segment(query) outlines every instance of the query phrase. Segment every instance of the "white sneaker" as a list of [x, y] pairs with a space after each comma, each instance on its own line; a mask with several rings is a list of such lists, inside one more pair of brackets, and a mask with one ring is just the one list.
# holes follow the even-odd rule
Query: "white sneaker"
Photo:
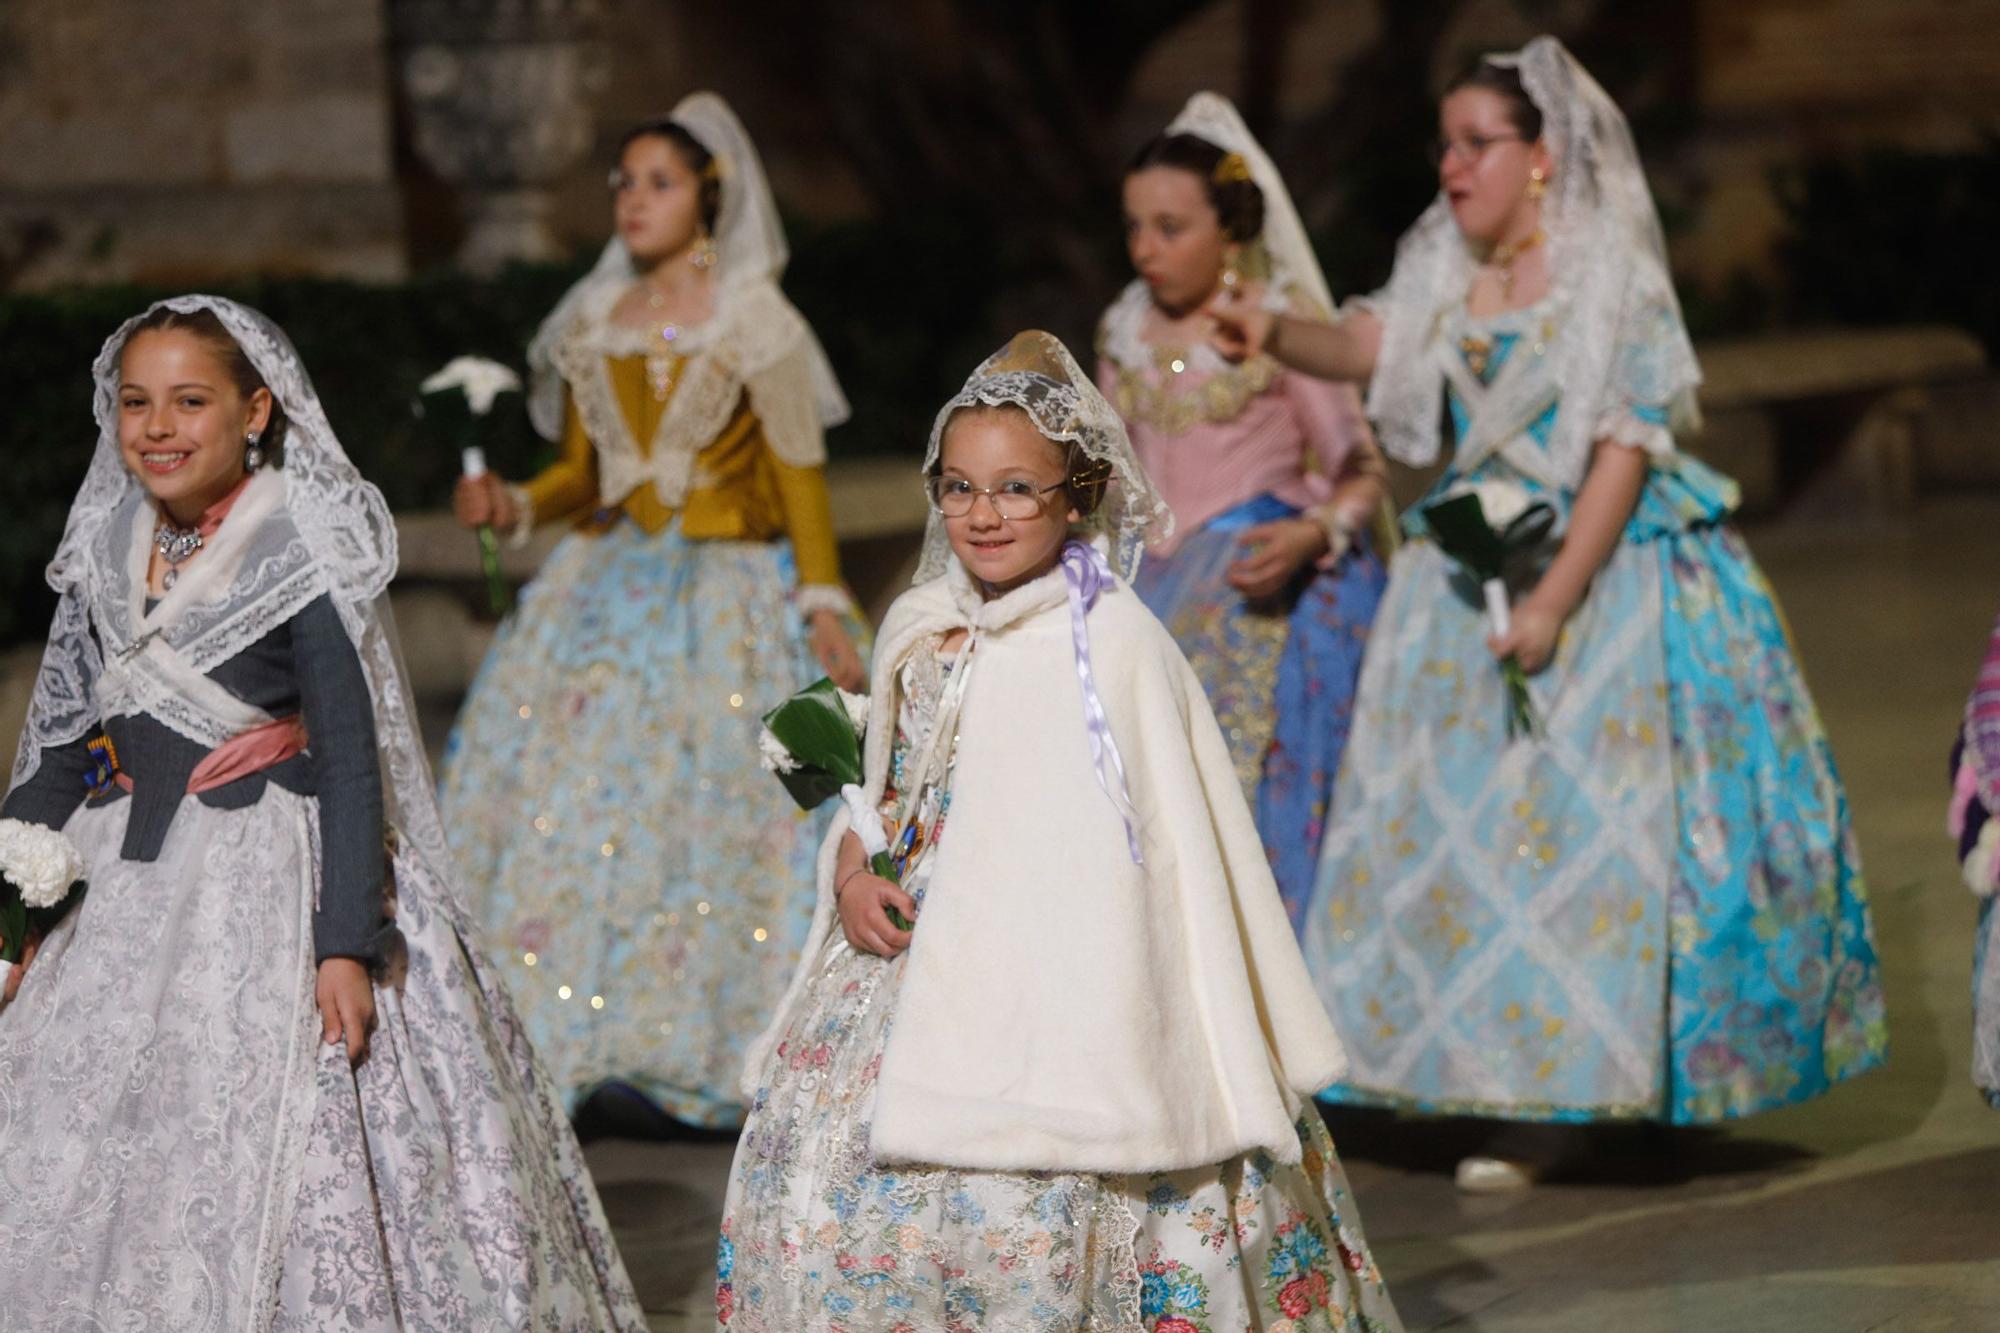
[[1531, 1188], [1540, 1178], [1543, 1168], [1530, 1162], [1477, 1154], [1460, 1159], [1455, 1172], [1455, 1183], [1458, 1190], [1465, 1194], [1486, 1195], [1519, 1192]]

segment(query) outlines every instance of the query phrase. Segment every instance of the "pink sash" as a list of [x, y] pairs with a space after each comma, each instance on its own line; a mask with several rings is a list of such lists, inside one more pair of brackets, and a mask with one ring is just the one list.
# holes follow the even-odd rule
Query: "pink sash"
[[[272, 767], [304, 751], [307, 746], [307, 735], [301, 716], [294, 715], [277, 719], [234, 736], [207, 754], [190, 773], [185, 792], [190, 795], [213, 789]], [[134, 789], [133, 779], [121, 769], [113, 778], [127, 792]]]

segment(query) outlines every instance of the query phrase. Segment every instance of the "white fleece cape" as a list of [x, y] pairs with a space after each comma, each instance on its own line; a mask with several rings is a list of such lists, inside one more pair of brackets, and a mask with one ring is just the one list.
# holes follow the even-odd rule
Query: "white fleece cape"
[[[955, 559], [945, 575], [914, 587], [893, 605], [877, 641], [865, 764], [868, 797], [879, 802], [893, 740], [902, 662], [948, 630], [980, 628], [959, 725], [951, 807], [908, 959], [876, 1092], [872, 1144], [876, 1160], [979, 1169], [1119, 1173], [1175, 1170], [1217, 1163], [1260, 1147], [1287, 1164], [1301, 1158], [1294, 1122], [1305, 1098], [1345, 1072], [1345, 1055], [1306, 971], [1220, 731], [1196, 677], [1164, 628], [1123, 581], [1108, 581], [1087, 621], [1096, 678], [1138, 815], [1144, 865], [1133, 864], [1122, 820], [1092, 767], [1062, 570], [984, 603]], [[832, 898], [832, 867], [848, 820], [841, 814], [821, 850], [816, 916], [802, 962], [772, 1025], [746, 1057], [745, 1096], [754, 1096], [775, 1043], [795, 1016], [828, 935], [840, 929]]]

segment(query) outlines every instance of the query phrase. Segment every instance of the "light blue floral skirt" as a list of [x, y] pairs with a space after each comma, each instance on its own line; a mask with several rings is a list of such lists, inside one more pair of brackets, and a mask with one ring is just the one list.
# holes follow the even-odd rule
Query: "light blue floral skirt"
[[1349, 1080], [1323, 1093], [1328, 1099], [1520, 1119], [1714, 1121], [1799, 1101], [1882, 1062], [1887, 1038], [1879, 970], [1847, 800], [1773, 595], [1740, 539], [1724, 522], [1733, 492], [1719, 476], [1685, 458], [1673, 472], [1655, 471], [1624, 539], [1563, 631], [1553, 663], [1530, 684], [1546, 732], [1532, 741], [1507, 739], [1501, 685], [1475, 595], [1422, 533], [1398, 555], [1360, 688], [1357, 715], [1303, 939], [1309, 964], [1353, 1061]]
[[474, 682], [446, 752], [441, 790], [448, 833], [484, 929], [483, 943], [502, 973], [538, 1054], [574, 1105], [606, 1080], [633, 1085], [678, 1119], [707, 1127], [740, 1124], [739, 1060], [783, 995], [811, 919], [821, 817], [800, 812], [758, 759], [760, 714], [821, 675], [787, 595], [795, 576], [785, 542], [687, 541], [673, 524], [655, 536], [622, 521], [603, 534], [568, 536], [525, 590]]

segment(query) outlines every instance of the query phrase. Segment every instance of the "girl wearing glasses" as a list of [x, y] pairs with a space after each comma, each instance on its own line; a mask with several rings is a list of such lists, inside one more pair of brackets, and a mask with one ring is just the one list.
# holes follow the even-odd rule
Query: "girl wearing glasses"
[[1262, 355], [1232, 365], [1207, 344], [1205, 307], [1218, 292], [1239, 292], [1262, 308], [1325, 319], [1332, 307], [1325, 280], [1281, 178], [1229, 101], [1204, 91], [1134, 157], [1123, 184], [1126, 242], [1137, 276], [1102, 318], [1097, 340], [1098, 383], [1124, 419], [1135, 449], [1177, 517], [1177, 531], [1151, 547], [1134, 589], [1168, 628], [1194, 668], [1221, 723], [1294, 927], [1302, 918], [1351, 712], [1365, 641], [1384, 586], [1387, 524], [1381, 459], [1352, 386], [1312, 379]]
[[613, 180], [617, 233], [594, 270], [563, 298], [529, 349], [532, 414], [561, 457], [524, 487], [466, 478], [456, 499], [461, 520], [518, 530], [574, 518], [575, 526], [524, 593], [473, 686], [447, 753], [443, 792], [453, 842], [481, 896], [486, 936], [539, 1051], [574, 1107], [602, 1087], [614, 1114], [722, 1127], [740, 1122], [735, 1070], [790, 975], [811, 911], [807, 885], [820, 824], [802, 815], [757, 763], [758, 715], [822, 673], [853, 689], [862, 683], [861, 628], [840, 580], [823, 473], [822, 426], [842, 420], [847, 408], [814, 335], [776, 285], [788, 252], [754, 146], [722, 99], [702, 92], [627, 136]]
[[1340, 1046], [1312, 990], [1219, 729], [1189, 666], [1123, 577], [1171, 522], [1112, 409], [1057, 339], [1029, 331], [984, 362], [936, 418], [925, 467], [934, 509], [915, 586], [890, 609], [878, 644], [866, 741], [866, 791], [901, 856], [897, 884], [873, 875], [843, 811], [821, 854], [819, 907], [803, 966], [745, 1068], [750, 1112], [731, 1173], [718, 1262], [720, 1324], [733, 1331], [882, 1333], [916, 1329], [1399, 1329], [1326, 1131], [1308, 1099], [1341, 1069]]
[[[1719, 1121], [1809, 1098], [1883, 1060], [1887, 1030], [1868, 906], [1843, 788], [1773, 595], [1730, 522], [1735, 485], [1676, 449], [1676, 435], [1695, 424], [1696, 362], [1673, 291], [1653, 204], [1622, 113], [1556, 40], [1544, 36], [1514, 55], [1484, 59], [1450, 88], [1441, 106], [1440, 195], [1402, 241], [1388, 286], [1331, 326], [1234, 306], [1219, 310], [1219, 341], [1323, 375], [1369, 383], [1369, 409], [1389, 455], [1422, 466], [1439, 456], [1441, 408], [1448, 409], [1455, 450], [1436, 495], [1477, 486], [1499, 506], [1546, 502], [1558, 515], [1557, 539], [1514, 588], [1510, 632], [1489, 636], [1477, 594], [1427, 537], [1421, 507], [1409, 519], [1370, 653], [1303, 938], [1321, 995], [1351, 1047], [1352, 1067], [1333, 1098], [1539, 1123], [1640, 1117], [1674, 1123]], [[1468, 1190], [1520, 1188], [1554, 1160], [1561, 1136], [1515, 1132], [1459, 1169]], [[1513, 656], [1527, 672], [1541, 733], [1510, 740], [1499, 660]]]

